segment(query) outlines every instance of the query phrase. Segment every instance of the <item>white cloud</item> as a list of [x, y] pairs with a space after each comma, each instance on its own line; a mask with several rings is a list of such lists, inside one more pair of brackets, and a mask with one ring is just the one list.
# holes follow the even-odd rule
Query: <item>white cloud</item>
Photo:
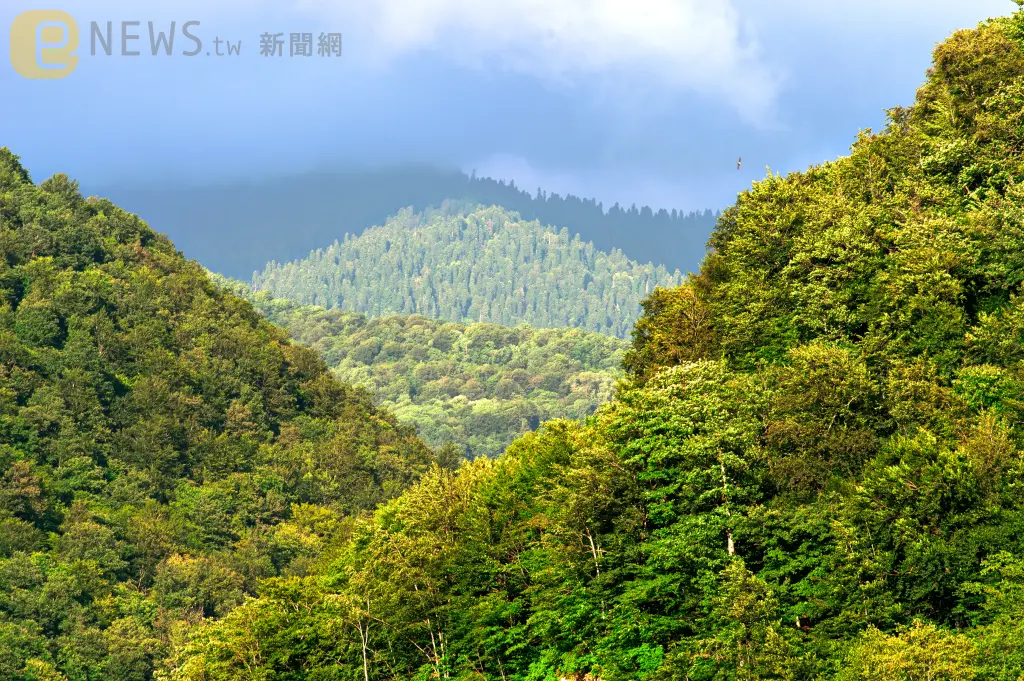
[[[783, 84], [784, 54], [767, 55], [758, 39], [759, 32], [777, 45], [780, 33], [799, 41], [799, 31], [839, 30], [852, 33], [869, 25], [895, 32], [924, 23], [944, 26], [970, 25], [984, 16], [1009, 13], [1015, 5], [1009, 0], [739, 0], [346, 0], [176, 0], [160, 6], [162, 11], [214, 14], [219, 17], [302, 14], [319, 16], [344, 30], [352, 59], [377, 58], [386, 60], [423, 53], [437, 54], [462, 65], [496, 67], [567, 84], [596, 74], [601, 88], [623, 102], [639, 91], [688, 92], [727, 104], [749, 122], [764, 126], [774, 124], [773, 112]], [[138, 4], [129, 0], [72, 0], [82, 7], [134, 8]]]
[[[389, 57], [431, 50], [464, 64], [486, 64], [568, 83], [581, 76], [600, 74], [633, 83], [642, 78], [652, 87], [683, 89], [724, 100], [750, 121], [764, 120], [770, 113], [779, 85], [779, 76], [765, 62], [752, 35], [730, 0], [364, 0], [358, 11], [373, 29], [373, 46]], [[304, 0], [308, 7], [317, 0]]]
[[[724, 101], [749, 120], [765, 120], [779, 90], [779, 74], [766, 63], [753, 33], [734, 6], [733, 0], [347, 0], [176, 0], [152, 7], [151, 13], [249, 17], [270, 13], [279, 17], [295, 13], [318, 16], [346, 27], [346, 36], [365, 53], [358, 55], [388, 59], [428, 51], [465, 65], [493, 66], [563, 82], [594, 74], [634, 86], [641, 82], [649, 88], [683, 89]], [[96, 13], [100, 8], [138, 15], [138, 3], [127, 0], [71, 0], [71, 5]]]

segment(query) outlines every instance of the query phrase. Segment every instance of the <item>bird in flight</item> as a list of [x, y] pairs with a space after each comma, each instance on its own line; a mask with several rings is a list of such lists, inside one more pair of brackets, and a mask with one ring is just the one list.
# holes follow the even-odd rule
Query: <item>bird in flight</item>
[[737, 162], [737, 170], [740, 170], [742, 166], [742, 157], [740, 157]]

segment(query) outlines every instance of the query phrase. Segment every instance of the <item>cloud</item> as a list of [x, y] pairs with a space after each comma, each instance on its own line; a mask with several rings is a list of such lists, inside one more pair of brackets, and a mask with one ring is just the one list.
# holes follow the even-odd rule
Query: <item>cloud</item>
[[372, 29], [374, 48], [391, 57], [430, 51], [463, 64], [493, 66], [566, 83], [595, 74], [635, 84], [640, 78], [655, 88], [684, 89], [726, 102], [750, 122], [769, 117], [780, 85], [779, 74], [766, 64], [755, 39], [730, 0], [363, 0], [358, 11]]
[[[1010, 0], [865, 0], [859, 3], [846, 0], [556, 0], [252, 0], [177, 0], [160, 6], [160, 13], [173, 12], [240, 20], [268, 17], [269, 25], [287, 25], [296, 14], [323, 18], [323, 24], [343, 30], [350, 65], [368, 59], [394, 60], [427, 54], [465, 66], [525, 74], [568, 86], [579, 84], [589, 106], [649, 109], [661, 100], [674, 102], [693, 94], [695, 107], [705, 108], [708, 101], [727, 105], [745, 121], [763, 129], [781, 127], [776, 111], [786, 80], [809, 56], [799, 46], [810, 37], [894, 34], [923, 23], [942, 26], [971, 25], [982, 15], [1006, 13], [1014, 7]], [[136, 16], [138, 3], [127, 0], [70, 0], [81, 7], [117, 8]]]

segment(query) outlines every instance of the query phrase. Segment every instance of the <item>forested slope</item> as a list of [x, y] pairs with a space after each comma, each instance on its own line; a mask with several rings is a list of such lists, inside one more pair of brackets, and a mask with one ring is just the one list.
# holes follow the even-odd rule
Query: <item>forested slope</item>
[[167, 240], [106, 200], [84, 199], [67, 176], [58, 175], [36, 186], [7, 148], [0, 153], [0, 679], [19, 681], [146, 680], [176, 667], [170, 651], [203, 619], [223, 616], [256, 592], [261, 578], [302, 574], [332, 554], [332, 538], [343, 537], [351, 517], [397, 495], [437, 461], [434, 454], [392, 416], [373, 407], [367, 393], [337, 383], [314, 352], [292, 344], [245, 301], [214, 287], [199, 264], [185, 260]]
[[298, 302], [377, 315], [414, 314], [456, 322], [487, 322], [507, 326], [526, 323], [536, 327], [573, 327], [620, 336], [628, 335], [640, 310], [640, 301], [658, 286], [676, 286], [681, 280], [679, 273], [629, 260], [618, 250], [605, 253], [562, 230], [556, 232], [497, 207], [481, 208], [466, 204], [446, 203], [442, 209], [421, 215], [405, 211], [381, 227], [369, 229], [360, 236], [348, 236], [300, 261], [283, 264], [272, 262], [253, 278], [253, 289]]
[[333, 242], [347, 232], [356, 235], [409, 207], [418, 212], [439, 207], [446, 200], [502, 206], [528, 220], [564, 227], [604, 252], [618, 247], [631, 259], [665, 265], [669, 270], [696, 271], [717, 214], [709, 210], [693, 212], [614, 205], [608, 207], [595, 200], [536, 189], [526, 191], [509, 182], [428, 167], [398, 167], [280, 177], [250, 183], [212, 182], [191, 185], [165, 182], [154, 186], [111, 185], [91, 189], [161, 226], [177, 246], [211, 270], [245, 280], [271, 260], [285, 262], [306, 256], [311, 250]]
[[584, 679], [779, 679], [1012, 681], [1024, 677], [1024, 300], [1024, 18], [1024, 13], [957, 33], [940, 46], [913, 107], [894, 109], [883, 133], [863, 132], [848, 157], [786, 177], [770, 176], [742, 195], [720, 220], [700, 274], [685, 286], [650, 297], [626, 362], [631, 382], [587, 424], [554, 423], [517, 441], [499, 461], [477, 460], [454, 472], [436, 471], [360, 524], [346, 550], [318, 575], [272, 579], [249, 601], [183, 648], [176, 679]]
[[380, 405], [405, 423], [410, 423], [427, 443], [438, 448], [453, 443], [465, 457], [498, 456], [517, 437], [535, 429], [540, 422], [558, 418], [583, 419], [611, 398], [628, 341], [577, 329], [511, 328], [479, 323], [467, 325], [432, 320], [419, 315], [371, 318], [363, 314], [301, 305], [251, 292], [244, 284], [214, 276], [215, 281], [251, 301], [272, 323], [287, 329], [295, 341], [318, 352], [341, 382], [366, 388]]

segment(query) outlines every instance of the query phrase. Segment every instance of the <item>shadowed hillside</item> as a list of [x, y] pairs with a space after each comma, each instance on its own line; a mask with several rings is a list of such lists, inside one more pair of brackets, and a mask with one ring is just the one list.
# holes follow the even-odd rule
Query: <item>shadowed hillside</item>
[[652, 211], [649, 207], [606, 207], [595, 200], [538, 191], [532, 193], [500, 181], [430, 168], [399, 168], [330, 174], [325, 173], [275, 179], [258, 183], [187, 186], [134, 187], [127, 185], [100, 187], [93, 190], [140, 214], [173, 239], [179, 248], [211, 270], [245, 280], [271, 260], [283, 262], [306, 256], [312, 250], [341, 239], [345, 233], [356, 235], [409, 207], [417, 213], [451, 200], [504, 207], [528, 220], [563, 227], [602, 250], [622, 249], [629, 258], [687, 272], [697, 269], [716, 216], [711, 212]]

